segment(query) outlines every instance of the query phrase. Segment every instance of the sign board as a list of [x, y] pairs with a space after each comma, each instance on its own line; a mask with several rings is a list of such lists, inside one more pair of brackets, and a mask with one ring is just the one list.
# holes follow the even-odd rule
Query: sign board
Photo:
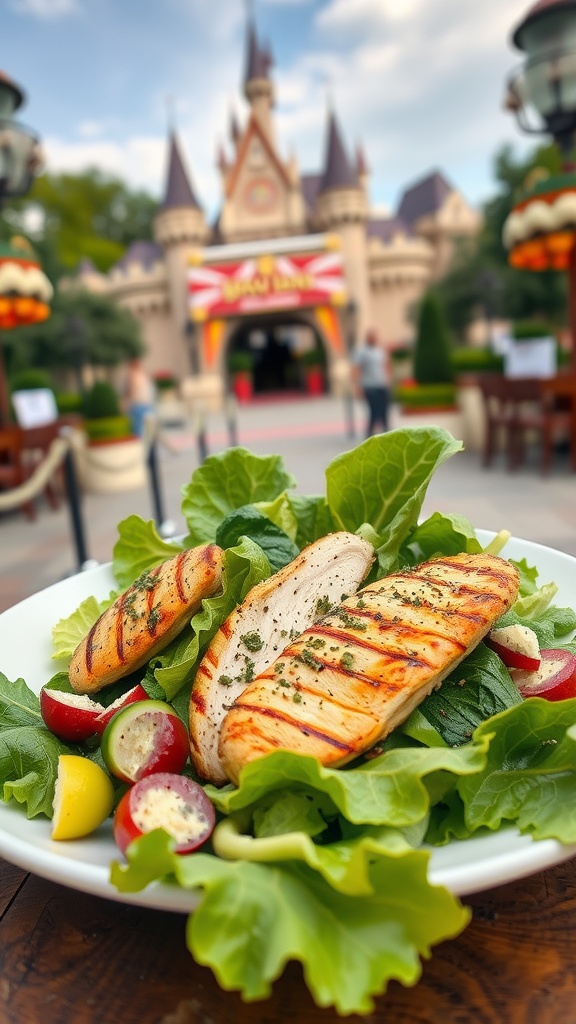
[[523, 341], [515, 340], [508, 345], [505, 352], [504, 375], [510, 378], [537, 378], [541, 379], [556, 376], [556, 343], [554, 338], [545, 337]]
[[188, 292], [190, 317], [199, 322], [209, 319], [329, 304], [339, 305], [343, 303], [346, 290], [341, 252], [325, 251], [311, 254], [269, 254], [246, 258], [236, 262], [206, 263], [188, 268]]
[[46, 388], [14, 391], [11, 396], [18, 426], [25, 429], [43, 426], [55, 422], [58, 418], [58, 411], [54, 394], [50, 389]]

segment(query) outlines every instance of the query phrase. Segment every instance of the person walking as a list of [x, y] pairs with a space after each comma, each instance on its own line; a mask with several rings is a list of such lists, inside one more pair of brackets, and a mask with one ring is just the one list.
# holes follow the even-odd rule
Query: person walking
[[358, 348], [353, 356], [352, 362], [358, 389], [362, 394], [367, 405], [367, 418], [366, 437], [370, 437], [375, 433], [377, 424], [380, 424], [383, 432], [388, 430], [388, 412], [390, 396], [390, 386], [387, 354], [379, 341], [377, 333], [373, 328], [367, 332], [365, 343]]
[[145, 416], [154, 410], [155, 394], [154, 384], [145, 370], [141, 360], [135, 357], [129, 363], [127, 368], [126, 385], [124, 396], [124, 402], [127, 413], [130, 417], [132, 433], [137, 436], [143, 436]]

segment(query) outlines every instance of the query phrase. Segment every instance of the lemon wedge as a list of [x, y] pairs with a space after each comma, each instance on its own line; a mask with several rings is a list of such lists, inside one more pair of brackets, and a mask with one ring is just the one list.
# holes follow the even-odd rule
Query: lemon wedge
[[59, 755], [57, 777], [53, 802], [53, 812], [51, 838], [55, 840], [65, 840], [81, 838], [89, 834], [101, 825], [110, 814], [114, 803], [114, 792], [111, 780], [104, 770], [97, 764], [81, 755]]

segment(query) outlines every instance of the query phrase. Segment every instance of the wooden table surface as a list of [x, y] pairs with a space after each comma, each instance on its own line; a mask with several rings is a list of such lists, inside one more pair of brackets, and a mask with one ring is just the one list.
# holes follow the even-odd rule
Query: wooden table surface
[[[333, 1011], [316, 1008], [304, 985], [298, 965], [290, 964], [267, 1002], [244, 1004], [236, 994], [222, 993], [210, 971], [195, 964], [186, 950], [184, 939], [185, 916], [128, 906], [88, 895], [51, 883], [0, 860], [0, 1024], [286, 1024], [324, 1024], [343, 1020]], [[370, 1016], [345, 1018], [375, 1024], [576, 1024], [576, 859], [526, 879], [465, 899], [473, 911], [473, 921], [458, 939], [439, 945], [425, 965], [420, 983], [408, 990], [393, 982]]]

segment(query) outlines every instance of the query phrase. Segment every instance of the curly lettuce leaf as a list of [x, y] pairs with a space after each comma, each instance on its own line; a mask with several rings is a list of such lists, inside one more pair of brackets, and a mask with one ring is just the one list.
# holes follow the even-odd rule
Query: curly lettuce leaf
[[363, 524], [368, 524], [378, 539], [377, 548], [380, 575], [397, 568], [400, 548], [416, 525], [429, 482], [437, 468], [449, 457], [462, 449], [463, 445], [442, 428], [424, 427], [409, 429], [398, 429], [370, 438], [354, 449], [339, 456], [331, 462], [326, 471], [328, 505], [337, 528], [356, 533]]
[[485, 768], [473, 778], [458, 779], [457, 790], [464, 804], [466, 825], [472, 830], [485, 827], [495, 831], [505, 822], [514, 823], [522, 832], [531, 834], [534, 839], [555, 838], [564, 843], [576, 843], [576, 698], [554, 703], [535, 696], [483, 723], [474, 733], [474, 742], [489, 740], [489, 749]]
[[206, 786], [206, 791], [218, 810], [227, 814], [246, 809], [273, 791], [301, 787], [325, 794], [341, 814], [351, 823], [385, 825], [404, 827], [424, 819], [428, 813], [430, 800], [424, 777], [436, 772], [448, 771], [457, 775], [478, 772], [484, 764], [488, 738], [478, 744], [472, 743], [460, 749], [412, 747], [389, 750], [365, 763], [349, 769], [333, 769], [324, 767], [314, 758], [285, 751], [276, 751], [247, 765], [241, 771], [239, 788]]
[[116, 592], [111, 592], [108, 598], [99, 601], [93, 596], [86, 598], [75, 611], [65, 618], [59, 620], [53, 628], [52, 633], [52, 641], [54, 649], [51, 659], [69, 662], [77, 647], [85, 637], [104, 610], [110, 606], [117, 595]]
[[241, 860], [229, 862], [203, 853], [181, 857], [170, 852], [170, 839], [159, 830], [140, 839], [128, 849], [129, 866], [112, 865], [111, 880], [121, 891], [133, 891], [150, 881], [172, 875], [182, 887], [199, 891], [199, 905], [187, 923], [187, 944], [196, 961], [212, 968], [222, 989], [240, 991], [246, 1001], [264, 1000], [271, 995], [271, 985], [291, 959], [302, 963], [306, 982], [318, 1006], [334, 1006], [338, 1014], [369, 1013], [373, 1007], [373, 997], [384, 991], [391, 978], [412, 986], [421, 975], [420, 957], [429, 957], [432, 945], [461, 932], [471, 915], [446, 889], [431, 886], [427, 878], [428, 853], [403, 850], [398, 856], [377, 850], [377, 841], [366, 841], [372, 852], [366, 856], [370, 893], [365, 896], [338, 892], [317, 872], [297, 860], [262, 864]]
[[209, 541], [214, 541], [218, 527], [224, 518], [237, 508], [260, 501], [272, 501], [288, 489], [295, 486], [295, 480], [285, 469], [281, 455], [257, 456], [242, 447], [235, 447], [218, 454], [209, 456], [193, 474], [190, 482], [182, 488], [182, 510], [189, 532], [185, 541], [186, 547]]
[[126, 589], [145, 571], [154, 568], [183, 550], [184, 545], [167, 542], [160, 537], [153, 520], [145, 521], [140, 516], [132, 514], [118, 524], [118, 538], [113, 549], [112, 571], [121, 589]]

